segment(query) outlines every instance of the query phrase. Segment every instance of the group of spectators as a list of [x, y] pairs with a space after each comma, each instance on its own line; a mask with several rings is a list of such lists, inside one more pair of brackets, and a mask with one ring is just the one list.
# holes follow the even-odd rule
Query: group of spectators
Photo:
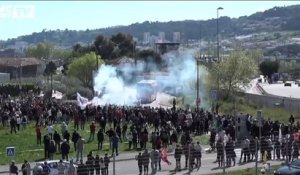
[[[292, 116], [289, 125], [285, 125], [277, 121], [266, 120], [262, 122], [261, 135], [259, 135], [258, 122], [248, 114], [246, 125], [249, 134], [240, 142], [236, 142], [236, 121], [234, 117], [229, 115], [219, 115], [202, 109], [198, 111], [178, 109], [174, 107], [170, 109], [133, 106], [116, 106], [112, 105], [98, 106], [88, 106], [84, 109], [79, 108], [76, 104], [69, 104], [53, 100], [44, 100], [34, 94], [21, 95], [17, 98], [12, 98], [8, 96], [2, 96], [0, 103], [1, 107], [0, 112], [1, 121], [3, 126], [10, 126], [11, 134], [19, 132], [27, 125], [29, 121], [34, 121], [37, 144], [43, 144], [45, 152], [45, 159], [53, 159], [54, 153], [61, 153], [61, 160], [69, 160], [69, 153], [72, 148], [76, 151], [76, 162], [83, 160], [84, 144], [90, 143], [97, 139], [97, 149], [102, 151], [105, 137], [108, 138], [111, 152], [117, 156], [119, 152], [119, 142], [128, 142], [128, 149], [147, 150], [150, 146], [154, 155], [152, 159], [149, 155], [151, 161], [152, 173], [157, 171], [157, 160], [161, 160], [162, 156], [161, 149], [173, 147], [175, 150], [176, 170], [181, 170], [180, 159], [181, 155], [185, 155], [185, 167], [200, 168], [202, 153], [200, 143], [194, 143], [191, 136], [206, 134], [210, 133], [210, 140], [211, 149], [217, 151], [217, 161], [219, 166], [231, 166], [236, 164], [236, 155], [234, 149], [238, 143], [243, 150], [239, 161], [247, 162], [253, 160], [257, 150], [261, 150], [263, 157], [267, 151], [267, 158], [271, 160], [270, 150], [275, 150], [277, 158], [283, 158], [287, 157], [290, 160], [299, 156], [298, 142], [293, 134], [300, 129], [299, 122], [295, 124]], [[145, 152], [137, 157], [140, 173], [144, 167], [144, 172], [148, 173], [147, 161], [142, 161], [139, 156], [143, 156]], [[80, 135], [78, 130], [90, 130], [90, 135], [87, 141]], [[56, 124], [60, 126], [60, 131], [54, 129]]]
[[253, 161], [262, 161], [264, 162], [270, 160], [284, 160], [287, 162], [293, 161], [299, 158], [300, 124], [298, 120], [296, 123], [293, 115], [290, 116], [288, 124], [277, 121], [273, 121], [269, 119], [260, 121], [248, 114], [241, 117], [245, 117], [244, 127], [246, 127], [246, 131], [244, 132], [242, 137], [236, 139], [236, 134], [235, 132], [237, 127], [236, 122], [241, 122], [235, 118], [226, 116], [217, 116], [215, 121], [216, 127], [212, 129], [211, 128], [210, 139], [211, 150], [217, 152], [216, 162], [218, 162], [219, 167], [226, 166], [235, 166], [236, 162], [236, 158], [235, 147], [238, 145], [241, 149], [241, 154], [239, 158], [239, 163], [245, 163]]

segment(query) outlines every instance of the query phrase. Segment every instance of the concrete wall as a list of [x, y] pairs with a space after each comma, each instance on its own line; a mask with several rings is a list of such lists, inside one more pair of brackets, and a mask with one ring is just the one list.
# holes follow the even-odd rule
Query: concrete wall
[[281, 107], [287, 110], [292, 112], [296, 112], [300, 113], [300, 99], [290, 98], [286, 97], [282, 97], [269, 95], [261, 95], [251, 94], [245, 93], [246, 100], [249, 102], [251, 102], [258, 105], [268, 107], [272, 107], [276, 108]]

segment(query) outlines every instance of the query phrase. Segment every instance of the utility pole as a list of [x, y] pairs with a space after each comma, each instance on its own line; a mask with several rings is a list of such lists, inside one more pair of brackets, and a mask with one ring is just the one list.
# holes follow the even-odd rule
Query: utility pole
[[[199, 102], [200, 104], [199, 89], [199, 60], [200, 59], [196, 58], [197, 60], [196, 61], [196, 65], [197, 79], [197, 88], [196, 86], [197, 93], [196, 91], [197, 97], [196, 103], [197, 107], [196, 105], [197, 109], [197, 112], [199, 112], [199, 104], [200, 106]], [[201, 58], [201, 55], [200, 56]]]
[[115, 153], [113, 153], [113, 175], [115, 175]]
[[255, 137], [255, 165], [256, 175], [258, 175], [258, 148], [257, 150], [258, 146], [257, 143], [258, 145], [258, 141]]
[[223, 158], [222, 162], [223, 166], [223, 175], [225, 175], [225, 167], [226, 169], [225, 160], [225, 140], [223, 137]]

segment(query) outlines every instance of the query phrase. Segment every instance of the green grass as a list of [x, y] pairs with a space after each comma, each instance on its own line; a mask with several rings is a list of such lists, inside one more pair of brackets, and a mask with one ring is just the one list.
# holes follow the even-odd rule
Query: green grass
[[[22, 163], [25, 159], [29, 161], [38, 161], [43, 160], [44, 156], [43, 145], [37, 145], [36, 142], [35, 128], [32, 122], [25, 130], [21, 130], [15, 134], [10, 134], [10, 127], [5, 127], [7, 128], [0, 127], [0, 158], [1, 156], [0, 163], [2, 165], [7, 164], [9, 160], [6, 156], [6, 147], [10, 146], [14, 146], [16, 149], [16, 155], [13, 159], [18, 163]], [[105, 137], [105, 139], [102, 152], [97, 150], [97, 140], [96, 135], [94, 141], [89, 143], [85, 144], [84, 155], [87, 155], [89, 151], [93, 151], [94, 154], [104, 155], [107, 151], [107, 153], [111, 154], [109, 147], [108, 137]], [[87, 141], [89, 138], [89, 127], [87, 123], [84, 131], [79, 130], [80, 135]], [[128, 152], [128, 143], [127, 142], [119, 144], [119, 152]], [[76, 155], [73, 144], [71, 141], [70, 146], [71, 147], [69, 157], [74, 158]], [[69, 131], [72, 136], [73, 130], [73, 122], [69, 126]], [[62, 155], [58, 154], [54, 154], [54, 159], [60, 159]], [[55, 127], [60, 134], [60, 125], [56, 125]], [[47, 132], [46, 128], [42, 128], [43, 135]]]
[[[229, 171], [224, 174], [230, 175], [228, 174], [233, 175], [255, 175], [256, 173], [256, 169], [254, 168], [248, 168], [246, 169], [233, 171]], [[274, 171], [279, 168], [279, 165], [275, 165], [277, 166], [271, 166], [270, 171], [269, 175], [270, 174], [273, 174]], [[261, 168], [259, 166], [258, 169], [258, 175], [262, 174], [260, 172]], [[215, 173], [217, 174], [213, 174], [216, 175], [223, 175], [223, 173]]]
[[[282, 121], [286, 123], [287, 123], [289, 118], [292, 113], [297, 121], [298, 120], [300, 119], [300, 113], [290, 112], [289, 111], [279, 107], [268, 108], [266, 107], [261, 107], [254, 104], [248, 103], [242, 98], [240, 96], [235, 104], [231, 101], [220, 101], [220, 107], [219, 109], [220, 113], [233, 115], [235, 110], [238, 112], [247, 113], [248, 113], [253, 116], [256, 117], [257, 113], [257, 110], [262, 110], [264, 119], [268, 119]], [[189, 102], [193, 102], [194, 97], [192, 96], [186, 96], [184, 100], [184, 105], [182, 102], [182, 98], [178, 98], [177, 101], [177, 106], [180, 108], [185, 108], [185, 104], [189, 104]], [[211, 106], [211, 102], [209, 102], [209, 100], [204, 101], [201, 102], [201, 106], [205, 109], [210, 110]]]
[[193, 137], [193, 142], [197, 143], [195, 142], [199, 141], [201, 145], [208, 145], [209, 143], [209, 135], [203, 134], [205, 135], [197, 136]]
[[[33, 123], [30, 123], [25, 130], [21, 130], [15, 134], [10, 134], [10, 127], [0, 127], [0, 165], [8, 164], [9, 159], [6, 155], [6, 147], [10, 146], [14, 146], [16, 149], [16, 155], [13, 159], [18, 163], [22, 163], [25, 159], [31, 162], [34, 161], [42, 161], [44, 157], [43, 145], [36, 145], [36, 139], [35, 128]], [[89, 143], [85, 144], [84, 155], [86, 156], [92, 150], [94, 155], [96, 154], [103, 155], [106, 153], [111, 154], [109, 147], [108, 137], [106, 135], [105, 138], [103, 148], [100, 152], [97, 149], [97, 140], [96, 135], [94, 141]], [[89, 131], [89, 126], [88, 122], [85, 126], [85, 130], [78, 130], [79, 134], [88, 142], [90, 132]], [[119, 144], [119, 153], [129, 152], [133, 152], [137, 150], [128, 150], [128, 142], [124, 142]], [[199, 141], [203, 145], [208, 143], [208, 138], [208, 135], [199, 136], [193, 137], [194, 142]], [[69, 158], [76, 158], [76, 152], [74, 151], [74, 147], [72, 142], [70, 142], [70, 147], [71, 147], [70, 151]], [[74, 126], [72, 122], [69, 125], [69, 131], [72, 136]], [[57, 124], [53, 127], [61, 134], [60, 124]], [[58, 154], [54, 154], [54, 159], [60, 159], [62, 155]], [[47, 133], [47, 128], [42, 128], [42, 136]], [[147, 148], [151, 148], [150, 139], [147, 143]], [[153, 128], [149, 128], [148, 131], [150, 134], [153, 130]], [[149, 133], [149, 140], [151, 136]], [[139, 143], [138, 146], [139, 149]]]
[[236, 112], [248, 113], [253, 116], [256, 117], [257, 113], [257, 110], [262, 110], [264, 119], [268, 119], [269, 118], [272, 120], [276, 120], [287, 123], [290, 116], [292, 114], [294, 115], [296, 119], [299, 119], [300, 118], [300, 114], [298, 113], [289, 112], [289, 111], [279, 107], [275, 108], [260, 107], [253, 104], [247, 104], [242, 100], [244, 99], [240, 99], [234, 106], [234, 103], [233, 102], [229, 102], [223, 101], [219, 104], [221, 104], [219, 111], [222, 113], [227, 114], [234, 114], [234, 110], [238, 111]]

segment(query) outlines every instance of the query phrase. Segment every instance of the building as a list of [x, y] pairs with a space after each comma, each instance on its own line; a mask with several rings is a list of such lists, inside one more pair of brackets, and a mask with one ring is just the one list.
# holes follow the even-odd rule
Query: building
[[173, 32], [173, 42], [176, 43], [180, 43], [180, 32]]
[[44, 65], [43, 62], [35, 58], [0, 58], [0, 72], [7, 73], [9, 73], [11, 79], [14, 79], [22, 77], [36, 77], [42, 74], [43, 74], [44, 69]]
[[165, 32], [159, 32], [158, 37], [158, 42], [163, 42], [161, 43], [165, 42]]
[[143, 44], [146, 45], [150, 44], [150, 33], [149, 32], [145, 32], [143, 35]]
[[155, 43], [155, 48], [156, 52], [160, 54], [164, 54], [170, 51], [177, 51], [179, 49], [180, 43], [176, 43], [164, 42], [159, 42]]

